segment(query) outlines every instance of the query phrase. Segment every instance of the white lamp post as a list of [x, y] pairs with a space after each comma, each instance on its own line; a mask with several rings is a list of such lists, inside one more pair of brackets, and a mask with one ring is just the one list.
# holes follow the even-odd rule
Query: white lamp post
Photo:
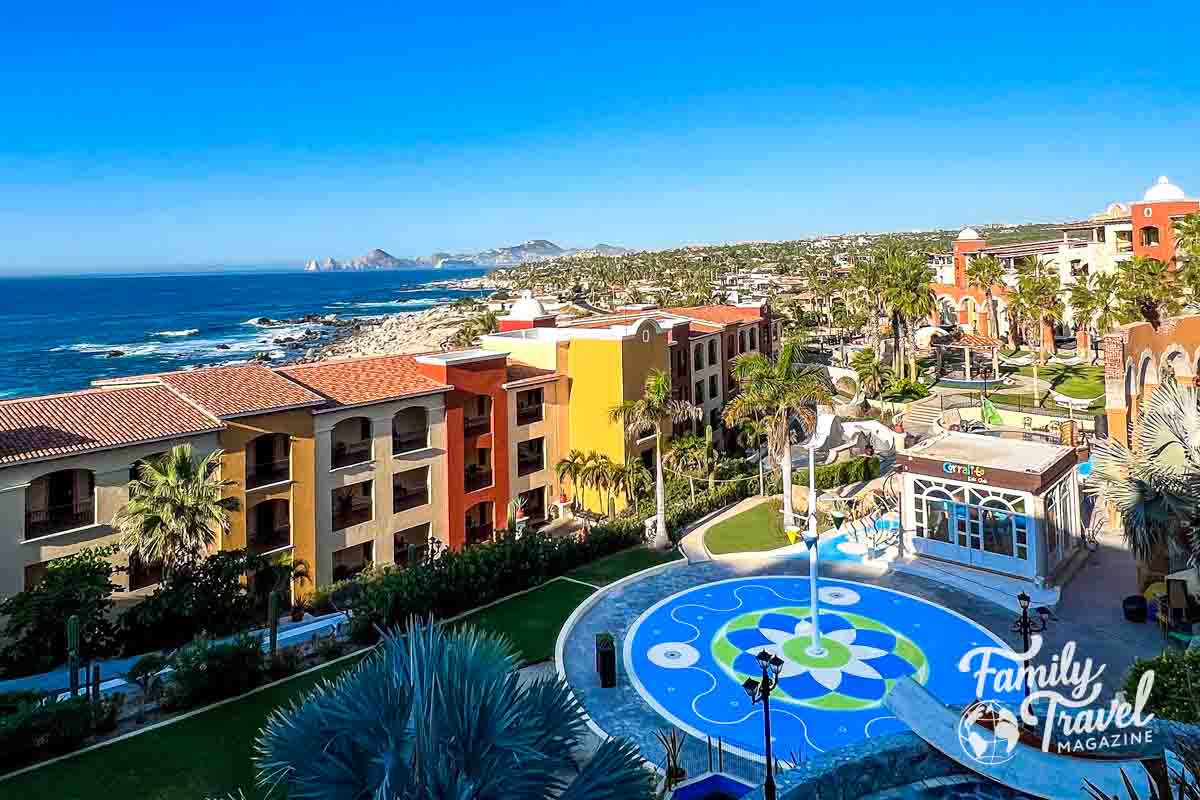
[[804, 540], [809, 549], [810, 563], [810, 592], [812, 627], [811, 642], [806, 652], [811, 656], [816, 657], [824, 656], [826, 652], [821, 643], [819, 616], [818, 579], [819, 561], [818, 551], [819, 535], [817, 528], [817, 499], [815, 485], [815, 450], [816, 420], [814, 420], [814, 426], [809, 443], [809, 482], [808, 529]]

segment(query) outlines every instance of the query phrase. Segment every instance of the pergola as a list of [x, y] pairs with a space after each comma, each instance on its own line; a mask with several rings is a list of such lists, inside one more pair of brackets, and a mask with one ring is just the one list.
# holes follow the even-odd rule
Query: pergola
[[943, 357], [945, 349], [961, 349], [963, 353], [965, 378], [970, 379], [972, 351], [991, 354], [993, 380], [1000, 380], [999, 361], [999, 353], [1004, 344], [1002, 340], [988, 336], [970, 333], [962, 333], [952, 340], [932, 343], [938, 354], [937, 369], [937, 377], [941, 379], [943, 371]]

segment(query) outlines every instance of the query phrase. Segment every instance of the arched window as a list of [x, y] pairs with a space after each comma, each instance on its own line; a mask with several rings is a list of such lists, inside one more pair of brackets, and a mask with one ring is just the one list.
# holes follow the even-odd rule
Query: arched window
[[939, 490], [931, 490], [919, 501], [922, 505], [924, 525], [917, 525], [917, 534], [931, 540], [950, 543], [951, 515], [953, 501], [948, 494]]
[[95, 524], [95, 478], [92, 470], [68, 469], [46, 474], [31, 481], [26, 493], [25, 540]]
[[247, 489], [278, 483], [290, 479], [290, 438], [287, 434], [271, 433], [257, 437], [246, 444], [246, 485]]
[[704, 366], [704, 355], [702, 346], [696, 345], [693, 351], [693, 370], [701, 370]]
[[717, 342], [716, 338], [711, 338], [708, 343], [708, 363], [710, 367], [717, 363]]
[[290, 516], [290, 505], [288, 499], [269, 499], [252, 506], [247, 518], [247, 547], [253, 553], [259, 555], [283, 549], [291, 545]]
[[986, 552], [1010, 557], [1014, 556], [1014, 520], [1015, 516], [1008, 505], [998, 498], [989, 498], [983, 502], [982, 519], [983, 548]]
[[1141, 246], [1150, 247], [1157, 246], [1160, 242], [1160, 234], [1159, 229], [1155, 226], [1145, 226], [1140, 229]]
[[428, 447], [428, 417], [427, 410], [419, 405], [402, 409], [393, 417], [392, 426], [392, 450], [394, 455], [420, 450]]
[[363, 417], [356, 417], [337, 422], [332, 431], [332, 469], [368, 462], [372, 457], [372, 425], [370, 419]]

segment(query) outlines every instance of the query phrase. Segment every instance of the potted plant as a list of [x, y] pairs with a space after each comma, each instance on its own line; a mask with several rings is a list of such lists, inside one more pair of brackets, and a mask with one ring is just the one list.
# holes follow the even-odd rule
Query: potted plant
[[665, 779], [665, 789], [670, 790], [686, 779], [687, 775], [686, 769], [681, 766], [680, 761], [684, 739], [677, 729], [667, 729], [656, 731], [656, 737], [664, 749], [666, 758]]
[[291, 620], [294, 622], [301, 622], [307, 609], [304, 600], [297, 600], [293, 605], [291, 609]]
[[523, 495], [518, 495], [509, 502], [514, 512], [514, 515], [517, 520], [521, 520], [526, 518], [526, 513], [525, 509], [528, 501], [527, 497]]

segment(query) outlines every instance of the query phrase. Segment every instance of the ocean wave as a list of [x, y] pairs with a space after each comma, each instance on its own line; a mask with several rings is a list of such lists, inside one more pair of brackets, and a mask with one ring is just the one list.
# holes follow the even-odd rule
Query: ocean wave
[[441, 303], [451, 302], [451, 298], [445, 297], [438, 297], [436, 298], [422, 298], [398, 299], [387, 301], [359, 302], [352, 304], [356, 307], [361, 308], [409, 307], [422, 306], [428, 307]]
[[176, 330], [167, 330], [156, 332], [152, 335], [163, 337], [186, 337], [195, 335], [199, 333], [199, 329], [195, 328], [190, 329]]

